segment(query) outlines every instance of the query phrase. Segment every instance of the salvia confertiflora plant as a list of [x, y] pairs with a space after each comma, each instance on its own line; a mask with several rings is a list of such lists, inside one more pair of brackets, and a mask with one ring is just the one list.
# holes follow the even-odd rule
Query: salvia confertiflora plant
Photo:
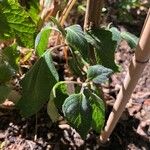
[[[92, 28], [84, 32], [81, 26], [77, 24], [65, 27], [60, 24], [60, 20], [58, 19], [58, 15], [45, 19], [46, 17], [41, 18], [41, 8], [38, 0], [30, 0], [27, 4], [17, 0], [0, 0], [0, 41], [5, 44], [0, 51], [0, 101], [1, 105], [7, 98], [11, 100], [16, 98], [15, 103], [15, 107], [20, 110], [21, 115], [26, 118], [35, 114], [47, 104], [47, 111], [52, 121], [57, 122], [61, 115], [66, 119], [69, 125], [75, 129], [84, 140], [90, 128], [96, 132], [100, 133], [103, 128], [105, 120], [105, 104], [102, 95], [101, 84], [108, 82], [109, 77], [115, 72], [120, 71], [114, 60], [114, 54], [119, 43], [123, 39], [127, 40], [131, 48], [135, 47], [137, 42], [138, 38], [127, 32], [120, 32], [117, 28], [110, 26], [99, 28]], [[66, 59], [66, 65], [74, 78], [75, 79], [70, 81], [68, 80], [60, 81], [58, 72], [53, 61], [52, 52], [59, 48], [67, 50], [69, 55]], [[19, 97], [15, 88], [12, 84], [12, 81], [17, 75], [22, 73], [20, 64], [22, 60], [20, 52], [24, 48], [27, 52], [23, 60], [28, 60], [33, 52], [36, 56], [36, 61], [25, 73], [21, 75]], [[48, 44], [51, 38], [55, 39], [55, 43], [53, 47], [49, 47]], [[44, 5], [49, 7], [53, 2], [47, 0]]]

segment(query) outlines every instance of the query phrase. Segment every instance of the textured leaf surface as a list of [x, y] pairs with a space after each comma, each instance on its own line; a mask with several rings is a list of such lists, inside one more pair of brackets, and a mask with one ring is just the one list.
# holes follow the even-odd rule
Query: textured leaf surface
[[108, 68], [110, 68], [115, 71], [118, 71], [118, 67], [115, 63], [114, 60], [115, 60], [114, 56], [115, 50], [117, 46], [117, 41], [113, 39], [113, 37], [111, 31], [110, 31], [103, 29], [95, 29], [97, 28], [93, 29], [87, 32], [86, 35], [87, 41], [95, 47], [95, 55], [97, 63], [98, 63]]
[[3, 61], [1, 62], [0, 63], [0, 83], [9, 81], [14, 74], [15, 74], [15, 70], [7, 63], [9, 62]]
[[68, 91], [68, 87], [67, 84], [62, 81], [57, 83], [56, 84], [53, 88], [51, 92], [51, 95], [50, 100], [54, 100], [54, 102], [56, 106], [59, 110], [60, 112], [62, 110], [62, 106], [65, 100], [69, 95]]
[[0, 104], [4, 102], [9, 94], [11, 90], [8, 86], [4, 85], [0, 85]]
[[126, 40], [131, 48], [135, 48], [137, 46], [139, 38], [138, 38], [134, 35], [128, 32], [122, 32], [121, 35], [124, 40]]
[[36, 51], [39, 56], [43, 56], [41, 55], [46, 51], [49, 39], [50, 33], [51, 33], [51, 29], [47, 27], [46, 27], [42, 29], [37, 36], [35, 40], [35, 47]]
[[81, 27], [78, 25], [73, 25], [66, 28], [67, 33], [66, 35], [66, 39], [69, 45], [74, 49], [79, 51], [84, 59], [86, 60], [88, 59], [87, 55], [88, 57], [88, 48], [89, 48], [87, 40], [86, 40], [84, 32], [83, 32]]
[[65, 101], [63, 105], [63, 111], [64, 115], [68, 121], [71, 125], [73, 127], [78, 131], [82, 138], [86, 138], [87, 133], [91, 126], [91, 117], [92, 119], [91, 112], [91, 108], [90, 104], [88, 100], [83, 93], [81, 94], [73, 94], [68, 97]]
[[53, 64], [51, 56], [49, 52], [45, 52], [45, 53], [35, 64], [26, 74], [21, 83], [21, 85], [23, 89], [22, 97], [18, 103], [17, 105], [19, 109], [20, 108], [22, 116], [26, 117], [30, 116], [34, 114], [41, 109], [44, 104], [49, 100], [50, 92], [52, 88], [56, 83], [58, 80], [58, 75], [56, 70]]
[[116, 41], [117, 43], [118, 44], [121, 40], [121, 35], [120, 31], [116, 28], [114, 27], [112, 27], [108, 30], [111, 31], [112, 35], [112, 40]]
[[89, 43], [97, 49], [101, 49], [102, 42], [100, 38], [99, 38], [95, 32], [97, 31], [95, 30], [92, 29], [92, 30], [86, 32], [85, 35], [86, 38], [88, 42]]
[[87, 78], [88, 80], [92, 80], [94, 83], [99, 84], [103, 83], [107, 81], [109, 77], [113, 72], [112, 70], [101, 65], [97, 65], [93, 66], [90, 66], [87, 72]]
[[29, 3], [29, 6], [27, 6], [27, 9], [26, 9], [29, 14], [34, 22], [37, 24], [39, 22], [40, 16], [39, 17], [40, 9], [39, 0], [31, 0], [26, 2]]
[[39, 13], [40, 13], [40, 9], [39, 0], [28, 0], [30, 1], [22, 0], [17, 1], [21, 4], [20, 5], [24, 8], [24, 10], [28, 12], [34, 22], [37, 23], [38, 22], [40, 18]]
[[100, 97], [99, 97], [95, 94], [91, 94], [90, 100], [92, 108], [92, 128], [98, 133], [100, 133], [104, 125], [105, 119], [105, 107], [104, 103]]
[[2, 50], [2, 55], [3, 57], [10, 65], [12, 67], [16, 70], [18, 70], [19, 56], [19, 51], [17, 49], [17, 45], [15, 44], [13, 45], [12, 45], [8, 47], [6, 47], [6, 48]]
[[34, 44], [34, 40], [36, 31], [36, 25], [29, 15], [19, 4], [17, 0], [2, 0], [4, 1], [0, 1], [0, 35], [0, 39], [9, 38], [15, 38], [17, 39], [17, 43], [21, 46], [30, 47], [28, 48], [33, 48]]

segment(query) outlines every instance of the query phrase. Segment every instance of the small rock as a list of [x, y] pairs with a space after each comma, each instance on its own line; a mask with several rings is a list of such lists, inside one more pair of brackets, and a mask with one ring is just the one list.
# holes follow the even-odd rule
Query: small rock
[[67, 124], [62, 124], [57, 126], [59, 126], [59, 128], [64, 129], [70, 129], [71, 127]]
[[49, 140], [55, 135], [53, 133], [47, 133], [47, 137]]

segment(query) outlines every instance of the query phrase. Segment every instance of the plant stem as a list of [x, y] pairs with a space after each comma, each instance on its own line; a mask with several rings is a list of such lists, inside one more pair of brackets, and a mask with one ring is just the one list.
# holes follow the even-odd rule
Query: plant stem
[[65, 44], [60, 44], [62, 45], [57, 45], [53, 47], [48, 49], [50, 52], [54, 51], [62, 47], [68, 46]]
[[87, 5], [84, 24], [84, 29], [87, 30], [91, 29], [93, 27], [99, 27], [101, 22], [101, 12], [104, 2], [104, 0], [87, 0]]

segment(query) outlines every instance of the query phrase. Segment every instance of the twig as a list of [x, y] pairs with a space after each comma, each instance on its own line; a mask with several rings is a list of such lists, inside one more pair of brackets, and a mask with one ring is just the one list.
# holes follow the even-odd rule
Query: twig
[[49, 48], [49, 50], [50, 52], [58, 49], [62, 47], [68, 46], [65, 44], [60, 44], [62, 45], [57, 45], [51, 48]]
[[74, 5], [76, 1], [77, 0], [69, 0], [69, 1], [62, 14], [60, 18], [60, 22], [61, 26], [63, 26], [65, 21], [69, 14], [69, 13]]

